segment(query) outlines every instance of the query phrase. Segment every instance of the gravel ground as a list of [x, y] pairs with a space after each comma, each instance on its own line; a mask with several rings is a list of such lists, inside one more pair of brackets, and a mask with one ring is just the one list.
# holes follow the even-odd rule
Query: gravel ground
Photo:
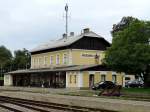
[[23, 111], [24, 112], [38, 112], [36, 111], [35, 111], [22, 107], [12, 104], [7, 103], [3, 103], [4, 106], [8, 106], [8, 107], [12, 108]]
[[0, 107], [0, 112], [11, 112], [9, 110], [5, 109]]
[[46, 94], [39, 93], [21, 92], [10, 92], [6, 91], [8, 92], [0, 92], [0, 95], [12, 97], [14, 97], [26, 99], [41, 101], [57, 103], [71, 105], [75, 106], [80, 106], [96, 108], [104, 109], [109, 110], [113, 110], [123, 112], [149, 112], [150, 106], [150, 102], [142, 101], [123, 100], [115, 99], [102, 98], [90, 97], [71, 96], [62, 95]]
[[30, 88], [24, 87], [26, 88], [20, 87], [0, 87], [0, 95], [14, 97], [26, 99], [41, 101], [57, 103], [71, 105], [76, 106], [80, 106], [96, 108], [104, 109], [109, 110], [113, 110], [123, 112], [149, 112], [150, 106], [150, 102], [144, 101], [122, 100], [120, 99], [100, 98], [98, 97], [90, 97], [72, 96], [62, 95], [58, 95], [58, 93], [65, 94], [72, 92], [77, 92], [82, 90], [75, 89], [69, 90], [71, 89], [59, 89], [41, 88]]

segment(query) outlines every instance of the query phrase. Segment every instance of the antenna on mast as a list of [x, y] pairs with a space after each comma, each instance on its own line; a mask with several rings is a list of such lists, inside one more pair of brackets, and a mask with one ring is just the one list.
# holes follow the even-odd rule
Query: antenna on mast
[[66, 22], [66, 26], [65, 24], [66, 31], [66, 35], [68, 38], [68, 5], [67, 2], [65, 8], [66, 16], [65, 14]]

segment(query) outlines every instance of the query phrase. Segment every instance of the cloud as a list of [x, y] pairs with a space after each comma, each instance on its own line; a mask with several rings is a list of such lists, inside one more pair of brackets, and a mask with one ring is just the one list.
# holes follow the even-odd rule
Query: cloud
[[64, 6], [67, 1], [69, 5], [69, 31], [73, 31], [77, 34], [80, 33], [82, 28], [89, 27], [94, 31], [104, 37], [110, 42], [112, 38], [110, 34], [111, 29], [113, 24], [118, 23], [123, 16], [133, 16], [141, 19], [148, 20], [150, 16], [150, 6], [149, 8], [150, 0], [112, 0], [114, 1], [108, 0], [0, 0], [0, 45], [4, 45], [12, 50], [24, 48], [31, 49], [37, 45], [43, 42], [60, 38], [63, 33], [64, 33], [65, 29], [65, 21], [63, 17], [64, 11]]

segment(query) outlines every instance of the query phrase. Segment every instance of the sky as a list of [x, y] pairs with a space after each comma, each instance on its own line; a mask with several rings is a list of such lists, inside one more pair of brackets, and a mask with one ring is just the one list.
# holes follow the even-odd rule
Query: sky
[[64, 7], [66, 3], [68, 3], [69, 9], [69, 32], [75, 32], [76, 35], [81, 33], [81, 29], [88, 28], [93, 31], [100, 35], [110, 42], [111, 42], [112, 38], [110, 34], [113, 25], [119, 22], [123, 16], [132, 16], [144, 20], [150, 20], [150, 0], [0, 0], [0, 46], [3, 45], [12, 51], [12, 52], [16, 50], [25, 48], [30, 50], [37, 46], [37, 45], [41, 44], [50, 40], [56, 40], [62, 37], [62, 35], [65, 31], [65, 20], [64, 16], [65, 14]]

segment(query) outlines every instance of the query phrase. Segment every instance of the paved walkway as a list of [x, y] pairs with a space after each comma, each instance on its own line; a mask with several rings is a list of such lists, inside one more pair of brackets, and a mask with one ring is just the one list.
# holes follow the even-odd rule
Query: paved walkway
[[[50, 93], [48, 92], [47, 94], [46, 92], [40, 93], [23, 92], [21, 91], [1, 91], [0, 94], [1, 96], [5, 96], [21, 98], [27, 99], [40, 101], [51, 102], [63, 104], [80, 106], [96, 108], [111, 110], [113, 110], [121, 112], [149, 112], [150, 108], [150, 102], [142, 101], [123, 100], [117, 99], [99, 98], [95, 97], [86, 97], [74, 96], [58, 95], [54, 93], [61, 92], [66, 92], [66, 89], [50, 89], [48, 90], [52, 92]], [[79, 91], [77, 90], [68, 90], [69, 92], [72, 91]], [[38, 90], [37, 87], [36, 90]]]

